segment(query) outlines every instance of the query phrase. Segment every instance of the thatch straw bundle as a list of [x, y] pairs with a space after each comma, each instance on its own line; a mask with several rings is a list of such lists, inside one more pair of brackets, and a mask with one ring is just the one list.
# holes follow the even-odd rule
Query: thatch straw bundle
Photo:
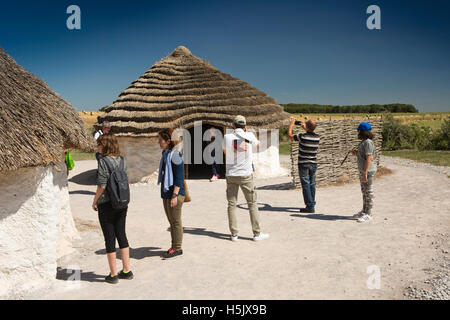
[[[352, 119], [341, 120], [318, 121], [315, 132], [321, 136], [317, 158], [318, 164], [318, 168], [316, 180], [316, 185], [326, 185], [335, 183], [348, 182], [358, 177], [359, 173], [355, 157], [349, 156], [345, 162], [341, 165], [342, 160], [344, 159], [348, 151], [356, 147], [360, 142], [357, 137], [357, 132], [356, 128], [361, 121]], [[374, 133], [375, 155], [375, 160], [378, 165], [381, 153], [382, 137], [381, 133], [383, 121], [382, 120], [370, 120], [372, 127], [372, 132]], [[298, 171], [298, 142], [291, 142], [291, 172], [294, 186], [301, 189], [301, 184]]]
[[62, 157], [65, 148], [78, 148], [87, 151], [94, 151], [94, 142], [77, 113], [72, 106], [49, 88], [43, 81], [20, 66], [0, 48], [0, 172], [14, 170], [24, 167], [47, 165], [54, 161], [59, 161]]
[[107, 121], [111, 122], [111, 131], [116, 134], [121, 135], [141, 136], [150, 135], [164, 127], [187, 128], [193, 125], [194, 121], [201, 120], [219, 126], [230, 127], [234, 116], [238, 114], [246, 116], [249, 127], [277, 128], [286, 124], [289, 116], [275, 100], [247, 83], [222, 72], [211, 66], [209, 62], [194, 56], [187, 48], [180, 46], [173, 51], [170, 55], [156, 63], [137, 80], [121, 93], [116, 101], [105, 109], [105, 113], [99, 116], [99, 122]]

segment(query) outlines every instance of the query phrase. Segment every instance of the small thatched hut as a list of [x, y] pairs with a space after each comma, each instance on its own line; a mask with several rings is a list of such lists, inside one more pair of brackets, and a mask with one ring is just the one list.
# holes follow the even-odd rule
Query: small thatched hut
[[72, 241], [77, 235], [70, 208], [67, 180], [67, 172], [64, 162], [64, 152], [66, 148], [78, 148], [93, 152], [94, 146], [92, 137], [87, 133], [83, 123], [71, 105], [55, 93], [41, 80], [21, 67], [0, 48], [0, 229], [0, 297], [16, 297], [27, 291], [40, 287], [56, 276], [56, 260], [70, 251]]
[[[105, 113], [98, 117], [97, 129], [103, 121], [109, 121], [111, 125], [111, 132], [119, 136], [120, 147], [128, 161], [131, 182], [136, 182], [157, 170], [160, 154], [160, 150], [157, 141], [157, 131], [166, 127], [189, 129], [191, 139], [195, 139], [195, 132], [203, 133], [212, 125], [223, 133], [231, 127], [234, 116], [240, 114], [247, 118], [248, 127], [252, 129], [275, 129], [287, 124], [289, 116], [275, 100], [247, 83], [222, 72], [210, 65], [210, 63], [195, 56], [185, 47], [180, 46], [169, 55], [156, 63], [119, 95], [118, 99], [105, 109]], [[259, 154], [255, 164], [256, 174], [269, 176], [279, 174], [281, 170], [279, 165], [278, 146], [269, 144]], [[186, 170], [190, 176], [195, 172], [208, 171], [203, 163], [187, 165]], [[196, 121], [202, 121], [202, 128], [198, 131], [193, 128]]]

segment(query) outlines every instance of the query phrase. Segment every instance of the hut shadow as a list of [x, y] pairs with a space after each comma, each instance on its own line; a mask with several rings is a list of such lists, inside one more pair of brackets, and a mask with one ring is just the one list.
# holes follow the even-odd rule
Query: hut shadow
[[[258, 203], [258, 210], [261, 211], [267, 211], [286, 212], [299, 212], [299, 207], [275, 207], [265, 203]], [[248, 210], [248, 207], [246, 203], [242, 204], [238, 204], [237, 207], [241, 209]]]
[[286, 183], [282, 183], [278, 184], [268, 185], [257, 187], [255, 188], [258, 190], [290, 190], [295, 189], [295, 188], [292, 182], [288, 182]]
[[59, 280], [68, 281], [72, 281], [74, 282], [78, 280], [80, 281], [95, 282], [105, 282], [105, 280], [104, 279], [106, 275], [100, 275], [96, 274], [93, 272], [84, 272], [80, 269], [65, 269], [58, 267], [57, 270], [56, 279]]
[[303, 214], [305, 215], [299, 214], [293, 214], [289, 216], [295, 217], [306, 218], [310, 219], [323, 220], [333, 221], [340, 220], [349, 220], [354, 221], [355, 219], [350, 216], [329, 215], [325, 214], [319, 214], [314, 213], [316, 214]]
[[[149, 247], [131, 248], [130, 246], [130, 258], [133, 259], [140, 260], [149, 257], [158, 256], [160, 256], [166, 251], [162, 250], [156, 250], [162, 248], [158, 247]], [[95, 254], [102, 255], [106, 255], [106, 249], [102, 249], [95, 251]], [[121, 250], [117, 250], [117, 259], [121, 259], [120, 251]]]
[[[184, 227], [182, 232], [189, 234], [207, 236], [219, 239], [224, 240], [230, 241], [230, 234], [219, 233], [211, 231], [206, 230], [206, 228], [196, 228]], [[252, 238], [239, 236], [239, 239], [246, 240], [252, 240]], [[170, 228], [167, 229], [170, 230]]]
[[70, 195], [75, 194], [90, 195], [95, 195], [96, 193], [91, 191], [81, 190], [77, 190], [73, 191], [69, 191], [69, 193]]
[[97, 175], [97, 169], [93, 169], [86, 171], [74, 176], [68, 180], [70, 181], [70, 182], [81, 185], [96, 185]]

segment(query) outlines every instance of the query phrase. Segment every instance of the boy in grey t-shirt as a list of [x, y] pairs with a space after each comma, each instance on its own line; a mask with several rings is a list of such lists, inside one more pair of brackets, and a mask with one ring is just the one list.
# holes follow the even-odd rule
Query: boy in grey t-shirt
[[359, 222], [366, 222], [372, 220], [373, 197], [374, 199], [373, 190], [373, 180], [377, 169], [374, 159], [374, 149], [373, 135], [371, 132], [371, 125], [367, 122], [362, 122], [358, 127], [358, 138], [363, 141], [358, 145], [358, 150], [352, 153], [357, 156], [357, 162], [360, 175], [360, 181], [363, 198], [363, 209], [353, 216]]

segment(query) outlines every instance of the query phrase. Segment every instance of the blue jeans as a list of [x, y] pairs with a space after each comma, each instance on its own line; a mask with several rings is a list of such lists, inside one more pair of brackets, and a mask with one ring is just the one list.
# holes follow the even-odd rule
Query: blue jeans
[[316, 164], [299, 164], [298, 166], [300, 179], [302, 187], [302, 191], [305, 204], [307, 208], [314, 208], [316, 203], [315, 200], [315, 194], [316, 190], [315, 183], [316, 176], [317, 166]]
[[[215, 160], [214, 161], [212, 165], [211, 164], [212, 174], [213, 176], [217, 175], [217, 168]], [[214, 159], [215, 157], [215, 149], [213, 149], [211, 153], [211, 155]]]

